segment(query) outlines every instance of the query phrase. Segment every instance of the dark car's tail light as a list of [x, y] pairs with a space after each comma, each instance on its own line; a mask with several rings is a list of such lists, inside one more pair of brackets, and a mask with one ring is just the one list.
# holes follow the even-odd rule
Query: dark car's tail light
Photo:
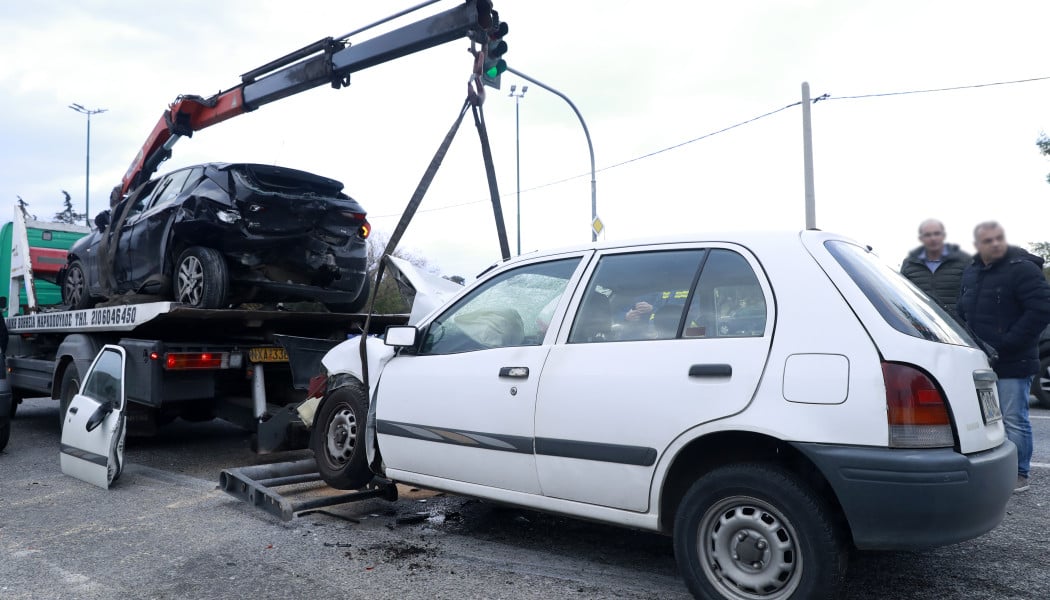
[[896, 363], [883, 362], [882, 367], [886, 392], [887, 414], [889, 429], [889, 446], [899, 448], [917, 448], [950, 447], [955, 443], [945, 397], [928, 375], [913, 366]]
[[359, 236], [363, 239], [367, 239], [371, 231], [371, 224], [368, 222], [364, 213], [359, 213], [347, 211], [342, 211], [342, 216], [361, 222], [358, 231]]

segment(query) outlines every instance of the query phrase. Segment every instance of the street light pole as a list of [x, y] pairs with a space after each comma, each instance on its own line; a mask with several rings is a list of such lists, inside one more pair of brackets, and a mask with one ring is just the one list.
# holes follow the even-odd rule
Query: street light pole
[[517, 85], [511, 85], [509, 96], [515, 99], [516, 148], [517, 200], [517, 254], [521, 255], [521, 222], [520, 195], [521, 191], [520, 182], [520, 119], [519, 108], [520, 100], [528, 90], [528, 85], [523, 86], [520, 92], [516, 92]]
[[587, 141], [590, 155], [591, 175], [591, 204], [592, 242], [597, 240], [597, 233], [593, 226], [597, 218], [596, 207], [595, 161], [593, 147], [587, 126], [580, 112], [575, 105], [567, 96], [555, 89], [508, 66], [506, 71], [516, 75], [562, 98], [572, 108], [581, 124]]
[[107, 111], [107, 109], [88, 109], [78, 103], [73, 103], [68, 106], [75, 111], [87, 115], [87, 121], [86, 161], [85, 192], [85, 220], [88, 227], [91, 225], [90, 216], [89, 192], [90, 188], [90, 128], [91, 116], [94, 114], [99, 114]]

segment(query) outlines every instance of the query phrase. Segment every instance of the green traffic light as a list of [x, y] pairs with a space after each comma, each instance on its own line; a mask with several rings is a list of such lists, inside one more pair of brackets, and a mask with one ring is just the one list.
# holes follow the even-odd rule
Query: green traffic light
[[507, 63], [501, 59], [496, 61], [493, 65], [486, 70], [485, 75], [490, 78], [495, 78], [501, 75], [507, 68]]

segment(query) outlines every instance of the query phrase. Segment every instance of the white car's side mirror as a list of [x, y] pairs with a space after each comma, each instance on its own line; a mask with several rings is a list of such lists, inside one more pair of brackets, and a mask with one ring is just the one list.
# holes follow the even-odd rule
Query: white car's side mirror
[[386, 330], [384, 341], [387, 346], [400, 347], [410, 347], [415, 346], [418, 340], [418, 329], [413, 326], [389, 326]]

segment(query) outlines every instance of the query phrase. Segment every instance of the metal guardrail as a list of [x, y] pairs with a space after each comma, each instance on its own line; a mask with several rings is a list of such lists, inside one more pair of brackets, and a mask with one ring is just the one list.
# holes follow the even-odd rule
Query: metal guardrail
[[397, 499], [396, 485], [389, 481], [377, 479], [367, 488], [343, 494], [300, 500], [279, 493], [275, 488], [292, 485], [322, 481], [313, 458], [295, 461], [243, 467], [223, 470], [220, 474], [219, 485], [226, 492], [285, 521], [291, 521], [299, 512], [373, 498], [380, 498], [392, 501]]

